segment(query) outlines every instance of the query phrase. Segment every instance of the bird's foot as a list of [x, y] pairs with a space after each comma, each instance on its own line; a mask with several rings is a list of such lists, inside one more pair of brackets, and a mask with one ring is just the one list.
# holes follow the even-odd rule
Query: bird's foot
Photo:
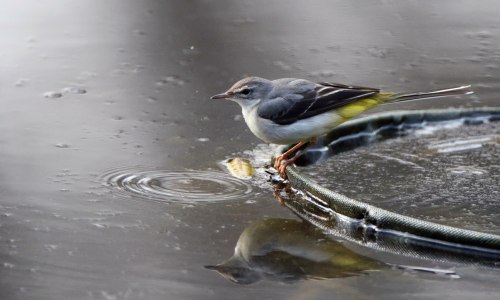
[[298, 157], [299, 156], [296, 156], [292, 158], [291, 159], [282, 161], [282, 162], [278, 169], [278, 173], [283, 179], [287, 179], [286, 169], [288, 165], [293, 165], [295, 161]]
[[298, 150], [304, 145], [307, 143], [302, 141], [298, 143], [290, 149], [281, 155], [276, 158], [274, 163], [274, 167], [278, 172], [283, 161], [289, 157]]
[[284, 154], [281, 155], [277, 157], [276, 158], [274, 164], [274, 168], [275, 170], [279, 170], [280, 166], [282, 161], [286, 158]]
[[278, 172], [283, 179], [287, 179], [286, 168], [288, 165], [286, 160], [285, 162], [282, 163], [284, 164], [281, 164], [278, 170]]
[[283, 179], [286, 179], [287, 177], [285, 171], [287, 164], [288, 161], [284, 158], [286, 158], [285, 154], [284, 154], [281, 155], [276, 158], [274, 164], [274, 168]]

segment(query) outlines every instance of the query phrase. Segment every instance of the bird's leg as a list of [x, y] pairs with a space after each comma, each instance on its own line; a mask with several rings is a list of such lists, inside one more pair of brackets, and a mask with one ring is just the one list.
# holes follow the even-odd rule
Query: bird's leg
[[305, 151], [305, 149], [301, 149], [303, 150], [298, 151], [296, 155], [290, 159], [283, 161], [278, 169], [278, 173], [284, 178], [286, 179], [286, 167], [289, 165], [293, 164]]
[[298, 143], [290, 149], [276, 158], [274, 164], [274, 169], [278, 170], [280, 167], [282, 161], [286, 159], [306, 143], [307, 142], [301, 141]]
[[[302, 149], [295, 154], [295, 156], [290, 159], [286, 160], [281, 159], [278, 168], [276, 168], [276, 164], [275, 163], [275, 167], [280, 175], [284, 178], [286, 179], [287, 178], [286, 171], [286, 167], [289, 165], [294, 163], [305, 151], [309, 146], [317, 142], [317, 138], [311, 138], [309, 141], [305, 142], [301, 142], [296, 145], [286, 152], [283, 154], [288, 154], [287, 158], [289, 156], [298, 149], [304, 145], [307, 144], [307, 146]], [[295, 151], [290, 151], [293, 150]]]

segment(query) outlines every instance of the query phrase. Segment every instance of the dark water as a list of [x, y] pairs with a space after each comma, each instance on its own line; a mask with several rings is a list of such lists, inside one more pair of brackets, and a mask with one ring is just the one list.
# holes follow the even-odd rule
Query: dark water
[[[50, 1], [3, 1], [0, 10], [0, 104], [0, 299], [225, 299], [281, 298], [396, 299], [403, 297], [419, 299], [493, 299], [499, 292], [499, 272], [457, 265], [457, 277], [423, 274], [387, 267], [383, 254], [368, 252], [357, 258], [369, 265], [362, 275], [335, 278], [334, 273], [314, 270], [326, 280], [307, 280], [307, 276], [286, 285], [272, 276], [246, 287], [231, 283], [203, 266], [216, 264], [231, 256], [238, 238], [246, 228], [267, 218], [298, 219], [273, 199], [271, 187], [264, 182], [232, 178], [218, 162], [232, 156], [251, 156], [262, 165], [267, 156], [241, 119], [239, 108], [233, 103], [214, 102], [207, 99], [247, 74], [270, 78], [293, 77], [367, 85], [400, 91], [415, 91], [472, 84], [476, 92], [474, 96], [388, 106], [376, 111], [392, 109], [499, 105], [500, 25], [497, 1], [443, 1], [427, 3], [416, 1], [367, 1], [352, 3], [337, 1], [131, 1], [72, 1], [65, 3]], [[440, 211], [428, 210], [423, 215], [439, 220]], [[489, 202], [489, 207], [498, 215], [499, 206]], [[325, 248], [345, 249], [326, 243]], [[378, 158], [366, 155], [367, 163]]]

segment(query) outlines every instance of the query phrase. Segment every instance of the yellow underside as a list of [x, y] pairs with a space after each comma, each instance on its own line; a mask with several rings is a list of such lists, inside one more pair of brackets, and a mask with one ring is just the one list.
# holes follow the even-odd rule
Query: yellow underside
[[366, 98], [347, 105], [343, 107], [338, 109], [337, 112], [343, 119], [344, 122], [360, 114], [365, 111], [373, 108], [385, 103], [390, 102], [393, 95], [392, 93], [379, 93], [370, 98]]

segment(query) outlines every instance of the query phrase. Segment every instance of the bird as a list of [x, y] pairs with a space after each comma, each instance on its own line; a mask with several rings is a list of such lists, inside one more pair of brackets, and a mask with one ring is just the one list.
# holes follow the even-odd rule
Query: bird
[[368, 110], [384, 104], [439, 97], [469, 94], [473, 93], [470, 85], [428, 92], [404, 93], [385, 92], [375, 88], [328, 82], [313, 82], [305, 79], [291, 78], [283, 78], [272, 80], [254, 76], [241, 79], [231, 86], [226, 92], [214, 95], [210, 99], [224, 99], [234, 101], [241, 106], [243, 118], [252, 133], [266, 143], [285, 145], [296, 144], [275, 159], [274, 167], [282, 177], [286, 179], [286, 167], [294, 162], [308, 146], [315, 143], [318, 137], [326, 134], [334, 128], [348, 120]]

